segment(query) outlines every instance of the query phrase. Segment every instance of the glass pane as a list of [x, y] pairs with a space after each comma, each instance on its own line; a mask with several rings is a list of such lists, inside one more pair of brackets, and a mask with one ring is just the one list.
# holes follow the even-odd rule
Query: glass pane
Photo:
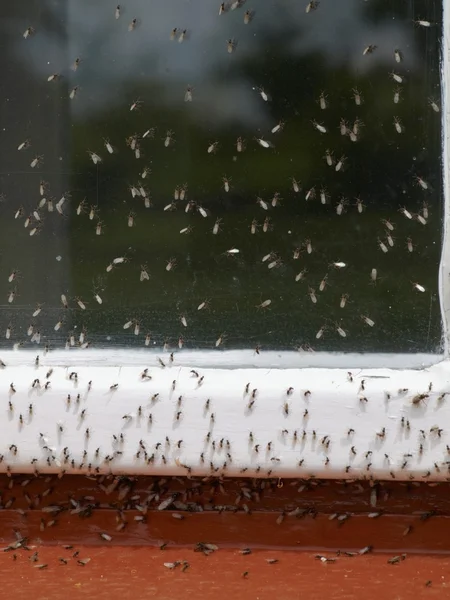
[[389, 352], [439, 352], [441, 335], [438, 278], [442, 226], [441, 169], [440, 58], [442, 11], [441, 1], [353, 0], [226, 2], [223, 11], [212, 0], [129, 0], [117, 10], [115, 2], [82, 0], [25, 0], [1, 6], [3, 95], [1, 115], [1, 278], [3, 344], [38, 342], [61, 348], [70, 337], [77, 348], [81, 330], [86, 329], [84, 341], [96, 346], [143, 346], [150, 333], [149, 347], [167, 342], [169, 347], [292, 349]]

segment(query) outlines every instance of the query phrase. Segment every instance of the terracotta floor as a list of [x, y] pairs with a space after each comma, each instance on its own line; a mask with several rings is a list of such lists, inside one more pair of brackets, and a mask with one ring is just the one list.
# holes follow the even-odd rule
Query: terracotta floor
[[[288, 551], [255, 551], [250, 555], [241, 555], [235, 550], [219, 550], [208, 557], [186, 548], [160, 550], [149, 547], [93, 547], [77, 546], [72, 550], [65, 550], [60, 547], [38, 547], [38, 562], [30, 562], [29, 557], [35, 550], [18, 552], [16, 561], [11, 553], [0, 554], [0, 573], [3, 598], [47, 600], [86, 598], [94, 596], [96, 600], [148, 599], [169, 600], [183, 598], [254, 600], [328, 599], [337, 600], [394, 600], [450, 597], [450, 557], [409, 556], [398, 564], [390, 566], [385, 555], [369, 555], [353, 557], [338, 557], [335, 563], [323, 563], [312, 553]], [[163, 563], [177, 561], [188, 561], [190, 567], [183, 572], [180, 567], [170, 571]], [[71, 555], [77, 550], [81, 559], [91, 558], [87, 565], [81, 567]], [[38, 564], [48, 564], [43, 571], [33, 567]], [[280, 560], [275, 564], [267, 564], [267, 558]], [[60, 557], [68, 559], [68, 564], [59, 563]]]
[[[133, 479], [70, 477], [58, 478], [0, 477], [0, 545], [4, 549], [20, 537], [27, 538], [22, 547], [0, 552], [0, 574], [4, 598], [64, 599], [68, 593], [75, 597], [95, 594], [96, 600], [201, 598], [266, 599], [365, 599], [450, 598], [450, 485], [404, 484], [389, 482], [372, 487], [366, 482], [242, 481], [195, 480], [148, 478]], [[218, 550], [207, 556], [193, 550], [199, 541], [217, 544]], [[176, 493], [175, 503], [160, 512], [156, 507]], [[388, 558], [406, 552], [406, 558], [397, 564], [388, 564]], [[373, 552], [348, 556], [345, 552], [355, 553], [366, 546], [373, 546]], [[317, 553], [337, 560], [325, 563], [316, 557]], [[163, 563], [181, 562], [172, 570]], [[240, 553], [245, 546], [251, 549], [250, 555]], [[101, 532], [111, 536], [110, 542], [101, 538]], [[375, 519], [368, 516], [373, 512], [380, 513]], [[265, 559], [279, 559], [272, 565]]]

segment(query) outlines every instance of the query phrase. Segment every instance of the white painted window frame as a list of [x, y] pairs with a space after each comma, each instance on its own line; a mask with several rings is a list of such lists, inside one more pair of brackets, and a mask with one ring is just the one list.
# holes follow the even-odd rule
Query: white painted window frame
[[[128, 474], [207, 475], [299, 477], [450, 480], [450, 394], [449, 342], [450, 266], [449, 210], [450, 186], [450, 26], [450, 4], [444, 2], [442, 84], [443, 167], [445, 209], [443, 251], [438, 275], [444, 336], [442, 355], [373, 355], [283, 352], [225, 351], [176, 352], [172, 363], [169, 355], [147, 350], [101, 350], [53, 351], [41, 356], [37, 365], [34, 353], [26, 351], [4, 353], [2, 359], [6, 366], [0, 370], [0, 387], [3, 391], [0, 472], [79, 473], [110, 472]], [[144, 369], [151, 378], [143, 377]], [[105, 456], [115, 457], [105, 462]]]

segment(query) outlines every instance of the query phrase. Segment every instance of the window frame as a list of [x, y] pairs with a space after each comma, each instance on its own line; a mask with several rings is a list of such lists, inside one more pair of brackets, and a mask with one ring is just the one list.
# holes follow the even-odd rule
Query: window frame
[[[443, 243], [439, 273], [440, 302], [443, 326], [442, 355], [411, 355], [269, 352], [256, 356], [254, 351], [183, 351], [175, 354], [173, 365], [168, 354], [153, 350], [99, 349], [52, 351], [40, 356], [39, 364], [35, 363], [35, 351], [27, 350], [3, 352], [2, 359], [6, 366], [0, 370], [0, 384], [14, 407], [3, 421], [4, 457], [0, 464], [0, 471], [94, 474], [96, 466], [103, 473], [189, 475], [212, 475], [272, 477], [362, 478], [410, 480], [447, 480], [448, 467], [432, 468], [433, 463], [446, 464], [443, 453], [447, 444], [445, 426], [450, 409], [439, 395], [450, 392], [449, 322], [450, 300], [450, 236], [449, 232], [450, 166], [450, 5], [444, 2], [441, 70], [444, 207]], [[147, 428], [123, 427], [123, 416], [132, 412], [135, 424], [137, 406], [143, 405], [148, 419], [149, 394], [141, 375], [145, 368], [163, 385], [170, 410], [163, 411], [151, 430], [158, 430], [161, 443], [169, 435], [172, 450], [168, 450], [165, 465], [160, 459], [148, 464], [135, 460], [140, 438], [149, 438], [147, 453], [151, 455], [155, 437]], [[70, 393], [72, 405], [65, 415], [63, 427], [90, 428], [107, 452], [110, 436], [126, 432], [125, 453], [117, 462], [92, 461], [90, 469], [81, 456], [87, 439], [73, 433], [59, 440], [52, 421]], [[226, 452], [215, 454], [210, 469], [209, 450], [204, 464], [193, 458], [188, 448], [172, 451], [180, 438], [198, 440], [214, 430], [221, 431], [220, 439], [230, 439], [232, 460], [225, 460]], [[188, 418], [189, 404], [203, 402], [209, 397], [219, 417], [223, 406], [227, 422], [225, 426], [209, 425], [211, 419]], [[423, 427], [443, 426], [442, 434], [426, 433], [432, 447], [424, 454], [417, 452], [420, 442], [401, 425], [402, 415], [414, 430], [415, 417], [420, 415]], [[413, 454], [404, 470], [393, 457], [368, 469], [369, 459], [351, 460], [351, 447], [361, 456], [371, 448], [388, 455]], [[184, 395], [186, 417], [179, 427], [174, 419], [173, 405], [176, 398]], [[63, 462], [59, 447], [68, 445], [76, 461], [76, 469]], [[297, 415], [308, 410], [311, 417], [298, 418], [291, 424], [283, 409], [285, 401]], [[275, 454], [266, 451], [266, 438], [271, 438], [282, 451]], [[387, 422], [393, 422], [390, 441], [379, 436]], [[411, 397], [426, 393], [432, 383], [432, 392], [415, 406]], [[318, 451], [323, 439], [331, 441], [330, 452]], [[290, 444], [283, 441], [282, 422], [289, 431]], [[256, 409], [247, 409], [253, 389]], [[247, 442], [251, 430], [254, 440], [250, 453]], [[343, 428], [354, 429], [356, 433], [343, 436]], [[19, 446], [16, 456], [8, 449], [12, 444]], [[293, 451], [292, 436], [296, 429], [298, 438]], [[261, 447], [256, 461], [254, 448], [259, 442]], [[301, 453], [303, 429], [308, 433]], [[307, 423], [316, 413], [314, 429]], [[79, 418], [83, 409], [87, 410], [87, 420]], [[169, 390], [172, 380], [177, 381], [176, 390]], [[355, 420], [348, 419], [350, 404]], [[299, 466], [299, 457], [305, 456], [304, 466]], [[33, 415], [27, 413], [30, 402], [33, 406]], [[291, 396], [286, 393], [289, 387], [295, 388]], [[33, 387], [34, 379], [39, 379], [39, 387]], [[245, 393], [246, 382], [250, 382], [249, 393]], [[34, 466], [30, 462], [36, 457], [40, 458]], [[77, 372], [77, 382], [69, 376]], [[27, 423], [19, 424], [20, 414]], [[105, 405], [105, 413], [96, 409]], [[109, 389], [118, 383], [117, 391]], [[204, 384], [197, 383], [204, 375]], [[78, 409], [76, 398], [81, 395]]]

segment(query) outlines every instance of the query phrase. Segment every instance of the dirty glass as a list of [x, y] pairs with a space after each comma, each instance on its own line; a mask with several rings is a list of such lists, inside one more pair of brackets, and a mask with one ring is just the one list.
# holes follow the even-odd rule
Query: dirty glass
[[279, 0], [214, 2], [210, 0], [128, 0], [119, 6], [109, 0], [23, 0], [2, 3], [0, 24], [2, 40], [0, 255], [1, 338], [3, 346], [100, 347], [234, 348], [393, 352], [439, 352], [441, 336], [438, 282], [442, 222], [440, 64], [443, 7], [439, 0], [320, 0]]

